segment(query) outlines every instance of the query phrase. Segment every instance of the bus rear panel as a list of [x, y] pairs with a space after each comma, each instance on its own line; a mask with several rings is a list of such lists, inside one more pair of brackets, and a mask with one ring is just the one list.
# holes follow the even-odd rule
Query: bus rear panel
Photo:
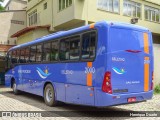
[[96, 102], [97, 106], [106, 106], [120, 104], [137, 102], [147, 100], [152, 98], [153, 92], [153, 56], [152, 39], [151, 34], [148, 30], [134, 29], [129, 26], [128, 27], [124, 26], [118, 26], [113, 24], [109, 27], [108, 36], [106, 39], [108, 41], [106, 46], [107, 50], [106, 54], [105, 55], [106, 60], [106, 64], [103, 82], [102, 83], [102, 90], [100, 89], [96, 91], [97, 99], [98, 99]]

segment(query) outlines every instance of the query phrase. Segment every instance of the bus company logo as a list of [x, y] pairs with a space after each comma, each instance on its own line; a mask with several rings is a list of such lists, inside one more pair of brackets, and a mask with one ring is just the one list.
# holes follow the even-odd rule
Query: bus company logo
[[115, 67], [111, 68], [114, 69], [112, 70], [118, 74], [125, 74], [127, 72], [123, 69], [119, 69]]
[[42, 79], [46, 79], [47, 77], [51, 75], [51, 73], [49, 73], [49, 70], [47, 66], [44, 71], [38, 67], [37, 66], [37, 70], [36, 70], [38, 74]]
[[95, 68], [93, 67], [85, 67], [85, 73], [95, 73]]

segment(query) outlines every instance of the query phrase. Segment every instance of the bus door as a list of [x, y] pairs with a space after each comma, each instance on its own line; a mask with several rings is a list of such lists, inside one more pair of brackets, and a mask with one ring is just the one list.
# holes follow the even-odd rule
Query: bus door
[[111, 80], [112, 88], [114, 94], [125, 93], [147, 92], [152, 89], [152, 83], [151, 85], [152, 79], [152, 71], [153, 73], [152, 64], [152, 44], [150, 39], [150, 35], [148, 32], [132, 30], [128, 29], [111, 28], [110, 31], [110, 52], [108, 55], [110, 59], [107, 61], [111, 63], [110, 66], [111, 76]]

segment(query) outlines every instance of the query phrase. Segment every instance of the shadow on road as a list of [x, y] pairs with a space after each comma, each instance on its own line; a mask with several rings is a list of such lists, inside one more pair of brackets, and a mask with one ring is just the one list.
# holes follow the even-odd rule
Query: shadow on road
[[[93, 120], [93, 118], [102, 117], [117, 117], [119, 118], [117, 119], [122, 119], [122, 120], [126, 119], [127, 118], [122, 117], [119, 117], [120, 116], [125, 115], [123, 116], [128, 115], [132, 112], [135, 112], [133, 111], [129, 111], [126, 109], [122, 109], [114, 107], [98, 108], [86, 106], [74, 105], [66, 104], [62, 104], [55, 107], [50, 107], [45, 105], [44, 100], [42, 97], [27, 93], [23, 92], [22, 91], [20, 95], [14, 95], [12, 91], [8, 90], [8, 87], [7, 90], [3, 90], [1, 91], [0, 89], [0, 94], [1, 94], [12, 99], [14, 99], [24, 103], [35, 107], [38, 108], [43, 111], [48, 111], [50, 114], [55, 113], [59, 116], [65, 117], [69, 117], [71, 120], [74, 117], [91, 117]], [[0, 88], [1, 89], [2, 89], [2, 87], [1, 85]], [[7, 89], [5, 88], [3, 88], [3, 89]]]

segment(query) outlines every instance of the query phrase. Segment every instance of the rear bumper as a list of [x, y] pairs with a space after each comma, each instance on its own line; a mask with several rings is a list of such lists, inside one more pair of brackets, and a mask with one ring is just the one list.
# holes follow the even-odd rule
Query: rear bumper
[[152, 99], [153, 95], [153, 90], [148, 92], [133, 93], [127, 94], [121, 94], [117, 95], [109, 94], [102, 92], [102, 90], [96, 90], [95, 93], [95, 106], [100, 107], [110, 106], [122, 104], [129, 104], [128, 102], [128, 98], [132, 97], [136, 97], [136, 102], [139, 102], [147, 100]]

